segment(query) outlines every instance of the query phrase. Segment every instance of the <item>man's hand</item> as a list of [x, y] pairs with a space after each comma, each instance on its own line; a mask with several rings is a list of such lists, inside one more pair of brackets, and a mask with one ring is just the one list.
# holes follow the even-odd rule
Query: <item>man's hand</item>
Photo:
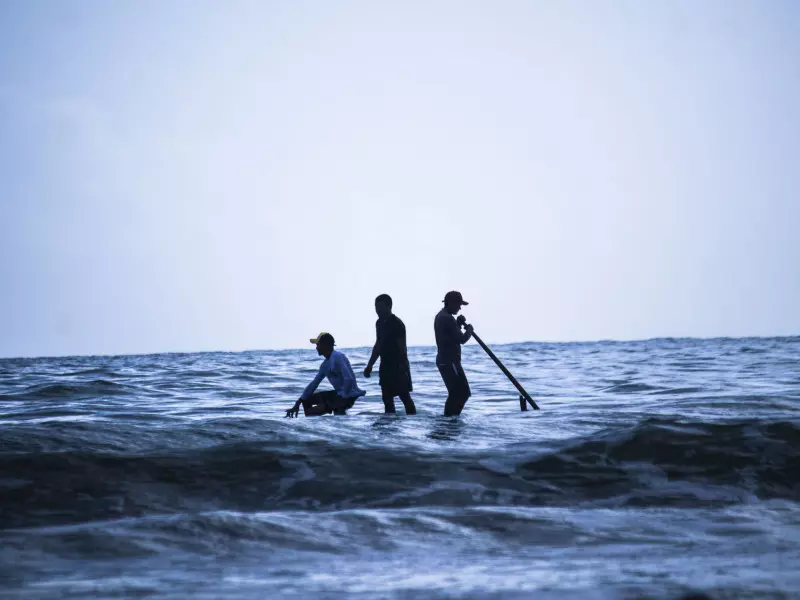
[[463, 315], [459, 315], [456, 320], [457, 324], [460, 326], [465, 326], [466, 324], [466, 317]]
[[372, 370], [372, 366], [369, 365], [368, 364], [364, 370], [363, 374], [365, 378], [369, 378], [371, 375]]
[[285, 418], [287, 418], [298, 417], [301, 400], [298, 400], [293, 407], [287, 410], [286, 413]]
[[465, 331], [471, 335], [472, 335], [474, 330], [472, 325], [470, 324], [466, 324], [465, 327]]

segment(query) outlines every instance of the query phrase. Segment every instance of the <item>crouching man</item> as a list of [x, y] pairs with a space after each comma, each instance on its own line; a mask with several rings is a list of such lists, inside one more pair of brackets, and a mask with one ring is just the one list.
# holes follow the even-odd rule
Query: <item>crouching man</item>
[[[352, 407], [356, 399], [367, 393], [358, 388], [353, 370], [346, 356], [341, 352], [334, 350], [335, 341], [332, 335], [328, 333], [322, 333], [316, 338], [309, 341], [316, 345], [317, 353], [325, 358], [315, 378], [306, 388], [293, 407], [286, 411], [286, 417], [297, 417], [302, 403], [305, 416], [318, 416], [326, 414], [342, 415], [346, 414], [346, 410]], [[335, 389], [328, 391], [314, 393], [318, 386], [325, 377]]]

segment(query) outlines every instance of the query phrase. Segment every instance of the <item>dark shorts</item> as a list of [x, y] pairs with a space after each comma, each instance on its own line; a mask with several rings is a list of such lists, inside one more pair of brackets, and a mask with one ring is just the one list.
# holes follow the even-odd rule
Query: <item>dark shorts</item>
[[454, 362], [453, 363], [437, 364], [439, 370], [448, 392], [448, 396], [445, 405], [444, 412], [445, 416], [452, 416], [459, 415], [463, 409], [466, 402], [471, 395], [469, 384], [463, 369], [460, 363]]
[[448, 392], [448, 394], [466, 398], [471, 397], [471, 392], [469, 384], [461, 364], [457, 362], [443, 364], [436, 364], [439, 370]]
[[346, 410], [352, 407], [357, 398], [346, 399], [339, 397], [335, 390], [314, 393], [307, 399], [302, 402], [302, 404], [305, 416], [319, 416], [325, 414], [345, 414]]
[[412, 392], [413, 386], [409, 368], [398, 367], [390, 368], [382, 365], [380, 371], [380, 384], [383, 396], [389, 395], [393, 397]]

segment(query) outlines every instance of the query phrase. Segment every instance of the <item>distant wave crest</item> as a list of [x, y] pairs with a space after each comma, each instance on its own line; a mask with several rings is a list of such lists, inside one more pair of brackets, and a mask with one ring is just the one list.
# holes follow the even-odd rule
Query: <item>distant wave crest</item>
[[96, 396], [122, 395], [130, 393], [131, 386], [102, 379], [92, 381], [68, 383], [52, 383], [32, 385], [18, 392], [0, 395], [0, 400], [10, 401], [17, 400], [21, 401], [44, 400], [77, 399]]

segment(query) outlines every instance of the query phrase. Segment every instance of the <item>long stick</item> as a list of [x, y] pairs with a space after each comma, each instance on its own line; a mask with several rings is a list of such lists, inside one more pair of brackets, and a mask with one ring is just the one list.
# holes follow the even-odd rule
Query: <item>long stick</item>
[[[472, 336], [489, 356], [499, 367], [524, 398], [536, 410], [540, 409], [531, 397], [502, 363], [481, 339], [473, 330]], [[521, 398], [520, 402], [521, 406], [521, 410], [526, 410], [524, 402]]]

